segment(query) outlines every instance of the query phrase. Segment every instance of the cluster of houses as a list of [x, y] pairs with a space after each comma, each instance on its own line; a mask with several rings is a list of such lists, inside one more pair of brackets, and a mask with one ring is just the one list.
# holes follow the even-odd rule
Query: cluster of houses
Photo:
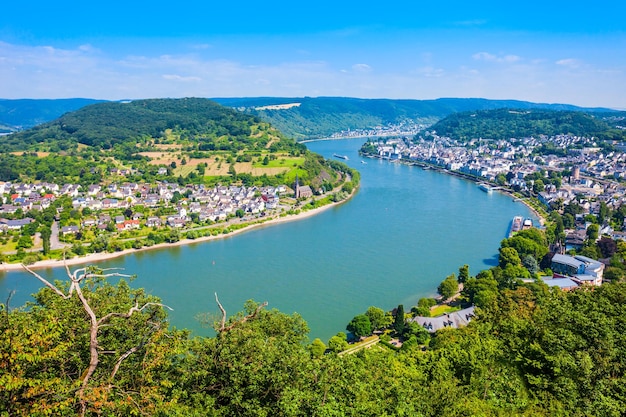
[[[475, 139], [467, 143], [462, 143], [447, 137], [441, 137], [433, 133], [429, 133], [432, 140], [421, 140], [415, 143], [406, 138], [388, 139], [377, 143], [378, 156], [384, 159], [396, 160], [419, 161], [453, 171], [457, 171], [494, 181], [497, 175], [512, 172], [516, 175], [509, 185], [519, 185], [523, 190], [528, 184], [523, 180], [525, 176], [540, 169], [549, 170], [559, 170], [564, 166], [577, 167], [583, 175], [600, 179], [608, 177], [615, 178], [626, 178], [626, 154], [622, 152], [613, 152], [603, 153], [592, 138], [567, 135], [548, 137], [542, 135], [537, 138], [512, 139], [511, 141]], [[556, 149], [567, 150], [567, 156], [549, 155], [532, 155], [535, 148], [548, 143]]]
[[[291, 191], [284, 185], [273, 187], [218, 186], [211, 188], [200, 185], [181, 185], [163, 182], [155, 184], [144, 184], [130, 183], [103, 185], [91, 185], [84, 189], [78, 184], [67, 184], [60, 186], [56, 184], [42, 183], [32, 184], [0, 183], [0, 192], [3, 196], [0, 214], [15, 214], [19, 209], [24, 213], [35, 210], [40, 211], [50, 206], [54, 200], [62, 196], [67, 196], [72, 199], [72, 207], [77, 210], [88, 208], [92, 212], [102, 214], [82, 217], [80, 225], [63, 226], [60, 231], [64, 234], [75, 234], [83, 227], [93, 227], [105, 229], [112, 223], [118, 231], [136, 229], [144, 225], [148, 227], [159, 227], [165, 225], [176, 228], [184, 227], [195, 213], [199, 222], [224, 220], [241, 210], [244, 214], [259, 215], [269, 210], [279, 209], [280, 196]], [[18, 230], [33, 219], [26, 218], [18, 220], [0, 219], [0, 229], [9, 230]], [[151, 210], [132, 211], [134, 206], [142, 206], [152, 209], [168, 206], [174, 214], [162, 217], [143, 214]], [[130, 208], [133, 213], [129, 218], [122, 215], [109, 215], [105, 211], [117, 209], [125, 210]]]
[[331, 135], [330, 138], [338, 139], [341, 138], [379, 137], [402, 136], [412, 136], [417, 134], [425, 128], [425, 125], [416, 123], [414, 120], [407, 120], [397, 123], [393, 123], [382, 126], [377, 126], [370, 129], [349, 129], [338, 132]]
[[[592, 139], [568, 135], [562, 135], [551, 137], [528, 138], [509, 141], [496, 141], [474, 140], [467, 144], [462, 144], [454, 140], [432, 134], [433, 140], [414, 143], [406, 138], [381, 140], [376, 146], [379, 157], [393, 161], [415, 161], [483, 178], [488, 181], [495, 181], [498, 175], [503, 174], [507, 177], [508, 185], [527, 192], [534, 182], [528, 176], [542, 170], [548, 175], [550, 171], [560, 171], [566, 167], [572, 171], [568, 183], [564, 183], [558, 189], [552, 184], [547, 184], [544, 191], [538, 194], [539, 201], [549, 206], [555, 203], [564, 206], [575, 200], [584, 210], [580, 216], [581, 220], [587, 214], [597, 214], [601, 203], [605, 202], [610, 209], [615, 210], [626, 203], [626, 187], [609, 179], [626, 178], [626, 153], [618, 152], [603, 153], [601, 148], [597, 147]], [[566, 156], [548, 155], [533, 155], [534, 149], [549, 142], [553, 148], [567, 150]], [[621, 230], [614, 230], [605, 224], [599, 234], [607, 234], [616, 239], [626, 239], [626, 223]], [[584, 238], [584, 229], [572, 232], [568, 245], [573, 248], [583, 243], [575, 237], [579, 235]]]

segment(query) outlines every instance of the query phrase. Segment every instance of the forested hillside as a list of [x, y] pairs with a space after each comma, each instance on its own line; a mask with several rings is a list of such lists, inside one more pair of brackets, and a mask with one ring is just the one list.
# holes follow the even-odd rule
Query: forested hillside
[[111, 180], [109, 172], [116, 178], [118, 169], [126, 172], [125, 177], [128, 181], [143, 182], [162, 180], [213, 185], [237, 183], [264, 185], [292, 184], [297, 174], [302, 185], [309, 185], [316, 181], [321, 184], [322, 178], [316, 178], [321, 172], [325, 180], [336, 181], [339, 177], [331, 166], [322, 166], [323, 162], [299, 144], [256, 116], [240, 112], [207, 99], [189, 98], [185, 99], [155, 99], [126, 102], [107, 102], [90, 105], [28, 130], [1, 137], [0, 168], [0, 181], [42, 181], [58, 183], [79, 183], [84, 186]]
[[404, 122], [411, 119], [414, 123], [429, 125], [451, 114], [458, 112], [506, 108], [528, 109], [581, 110], [592, 112], [601, 111], [608, 111], [608, 109], [583, 109], [572, 105], [534, 103], [512, 100], [500, 100], [445, 98], [433, 100], [363, 99], [335, 97], [303, 98], [219, 98], [215, 100], [221, 103], [258, 116], [270, 122], [286, 134], [294, 137], [299, 140], [328, 136], [339, 131], [351, 129], [370, 129], [375, 127]]
[[0, 133], [27, 129], [54, 119], [68, 112], [76, 110], [82, 107], [102, 101], [102, 100], [74, 98], [76, 99], [20, 99], [14, 100], [0, 99]]
[[596, 137], [602, 140], [625, 140], [626, 132], [623, 128], [617, 128], [623, 124], [625, 112], [617, 112], [612, 114], [602, 113], [593, 114], [577, 111], [557, 111], [533, 109], [529, 110], [513, 109], [497, 109], [491, 110], [461, 112], [450, 115], [431, 126], [430, 130], [436, 131], [437, 135], [449, 137], [460, 140], [469, 140], [478, 138], [491, 139], [508, 139], [513, 138], [536, 137], [543, 135], [551, 136], [568, 134], [576, 136]]
[[[410, 120], [418, 124], [431, 124], [453, 113], [504, 108], [527, 109], [549, 109], [554, 110], [596, 112], [611, 110], [595, 108], [584, 108], [563, 104], [534, 103], [514, 100], [497, 100], [466, 98], [444, 98], [432, 100], [365, 99], [338, 97], [302, 97], [296, 98], [274, 97], [256, 97], [254, 98], [216, 98], [211, 100], [219, 103], [259, 117], [289, 136], [301, 140], [328, 136], [339, 131], [351, 129], [370, 129], [374, 127], [400, 123]], [[4, 124], [4, 131], [13, 131], [19, 126], [27, 128], [52, 120], [66, 112], [75, 110], [96, 100], [72, 99], [68, 100], [0, 100], [0, 130]]]
[[14, 151], [31, 150], [34, 146], [41, 150], [57, 148], [63, 150], [74, 148], [79, 144], [107, 149], [117, 144], [129, 144], [143, 143], [149, 140], [165, 139], [166, 131], [173, 130], [179, 133], [180, 139], [193, 140], [217, 149], [228, 148], [233, 140], [254, 143], [256, 147], [263, 147], [270, 140], [267, 136], [251, 141], [252, 127], [261, 123], [259, 119], [249, 115], [245, 115], [206, 99], [150, 99], [123, 103], [117, 102], [101, 103], [85, 107], [27, 131], [14, 134], [3, 140], [7, 148]]

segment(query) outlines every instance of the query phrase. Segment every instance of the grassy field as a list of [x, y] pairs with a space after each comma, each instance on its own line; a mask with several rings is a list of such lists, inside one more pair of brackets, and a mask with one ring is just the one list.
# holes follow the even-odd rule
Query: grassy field
[[301, 157], [278, 157], [277, 159], [271, 160], [269, 162], [266, 166], [262, 162], [256, 162], [252, 165], [256, 168], [276, 168], [293, 167], [301, 165], [305, 162], [305, 158]]
[[[208, 158], [190, 158], [180, 151], [179, 145], [157, 145], [161, 151], [141, 152], [141, 155], [150, 158], [150, 164], [155, 165], [164, 165], [169, 167], [173, 163], [177, 164], [172, 173], [177, 176], [181, 174], [184, 178], [200, 164], [206, 164], [205, 176], [224, 176], [229, 175], [229, 171], [230, 163], [227, 162], [225, 155], [217, 154]], [[278, 154], [275, 159], [271, 159], [267, 165], [262, 164], [262, 157], [257, 157], [253, 158], [253, 162], [234, 162], [234, 168], [237, 173], [246, 173], [256, 176], [266, 175], [271, 176], [289, 172], [291, 177], [295, 178], [297, 168], [305, 162], [304, 157], [292, 157], [286, 154]], [[184, 157], [185, 165], [181, 164]]]
[[430, 312], [432, 317], [436, 317], [449, 313], [460, 310], [462, 308], [459, 306], [455, 306], [443, 305], [439, 305], [434, 307], [433, 307]]

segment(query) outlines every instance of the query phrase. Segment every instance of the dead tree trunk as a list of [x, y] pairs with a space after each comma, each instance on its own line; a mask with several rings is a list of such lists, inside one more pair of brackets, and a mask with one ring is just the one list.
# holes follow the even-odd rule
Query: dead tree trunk
[[[87, 404], [85, 398], [85, 391], [91, 378], [95, 372], [99, 363], [99, 351], [98, 333], [102, 325], [108, 322], [111, 318], [115, 317], [130, 318], [134, 312], [140, 312], [145, 308], [151, 305], [156, 305], [173, 310], [169, 307], [159, 303], [146, 303], [140, 307], [137, 302], [125, 313], [109, 313], [99, 319], [83, 293], [80, 284], [88, 278], [125, 277], [130, 277], [116, 272], [108, 273], [104, 273], [112, 269], [101, 270], [99, 271], [92, 267], [79, 268], [72, 273], [66, 264], [65, 266], [68, 277], [70, 280], [70, 287], [67, 294], [65, 294], [53, 284], [26, 266], [22, 265], [24, 269], [34, 276], [62, 298], [69, 299], [75, 292], [79, 299], [85, 312], [89, 315], [90, 327], [89, 349], [90, 355], [89, 365], [81, 375], [81, 386], [77, 392], [81, 408], [81, 415], [84, 416], [87, 409]], [[135, 346], [119, 357], [111, 374], [110, 379], [112, 381], [122, 361], [140, 348]]]
[[221, 312], [221, 318], [220, 325], [215, 327], [217, 327], [216, 330], [219, 333], [231, 330], [234, 327], [256, 317], [262, 309], [268, 305], [267, 301], [263, 303], [258, 305], [254, 311], [238, 320], [234, 321], [226, 327], [226, 311], [220, 302], [217, 293], [215, 293], [215, 298], [219, 308]]

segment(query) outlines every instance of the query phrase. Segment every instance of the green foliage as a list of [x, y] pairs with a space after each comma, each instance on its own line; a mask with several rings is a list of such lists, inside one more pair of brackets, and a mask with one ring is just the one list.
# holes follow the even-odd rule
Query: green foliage
[[[232, 165], [237, 157], [238, 161], [251, 161], [251, 152], [262, 153], [287, 153], [295, 157], [306, 153], [306, 148], [257, 118], [220, 105], [208, 99], [186, 98], [138, 100], [127, 103], [112, 102], [98, 103], [64, 115], [56, 120], [40, 125], [35, 128], [3, 137], [4, 152], [26, 151], [21, 157], [9, 154], [0, 154], [0, 180], [11, 181], [19, 178], [61, 183], [78, 182], [84, 185], [100, 183], [111, 165], [102, 159], [103, 153], [138, 169], [128, 179], [150, 181], [156, 177], [158, 167], [148, 164], [148, 158], [139, 152], [159, 150], [158, 144], [179, 144], [185, 148], [181, 163], [184, 167], [190, 157], [209, 157], [212, 153], [227, 154], [227, 162]], [[197, 181], [201, 181], [206, 166], [200, 166], [199, 170], [188, 170], [188, 175]], [[49, 156], [35, 155], [34, 150], [54, 152]], [[171, 161], [170, 168], [175, 169], [177, 165], [176, 161]], [[232, 167], [230, 176], [235, 177], [236, 173]]]
[[347, 337], [345, 333], [339, 332], [338, 334], [330, 338], [328, 343], [328, 347], [332, 352], [338, 353], [348, 348]]
[[326, 345], [318, 338], [316, 338], [311, 344], [309, 348], [310, 348], [311, 353], [314, 358], [320, 358], [322, 357], [326, 350]]
[[395, 313], [393, 326], [395, 331], [399, 334], [402, 334], [404, 330], [405, 326], [405, 317], [404, 308], [402, 304], [400, 304], [397, 308]]
[[[455, 113], [436, 123], [431, 127], [441, 136], [446, 136], [461, 140], [469, 140], [479, 138], [507, 140], [511, 138], [520, 138], [541, 135], [553, 136], [563, 134], [592, 137], [593, 136], [602, 138], [608, 135], [613, 135], [611, 125], [605, 121], [590, 114], [578, 111], [560, 111], [535, 109], [531, 110], [507, 109], [495, 109]], [[624, 137], [623, 131], [619, 136], [623, 141]], [[549, 153], [547, 149], [541, 152]]]
[[483, 308], [488, 306], [497, 299], [498, 291], [498, 283], [494, 278], [491, 272], [488, 274], [484, 274], [480, 275], [475, 278], [470, 278], [464, 285], [462, 295], [466, 301], [479, 307]]
[[357, 338], [370, 335], [372, 332], [372, 326], [369, 317], [364, 314], [362, 315], [358, 315], [353, 318], [351, 322], [347, 325], [346, 329], [349, 331]]
[[[622, 360], [626, 339], [623, 335], [626, 313], [626, 284], [606, 284], [592, 291], [555, 292], [536, 284], [498, 291], [492, 272], [482, 272], [466, 281], [466, 296], [476, 298], [488, 291], [496, 300], [480, 305], [479, 314], [467, 328], [442, 330], [431, 336], [421, 326], [411, 322], [403, 326], [404, 342], [401, 349], [365, 349], [353, 355], [324, 355], [325, 347], [320, 339], [307, 343], [308, 328], [301, 317], [263, 309], [253, 302], [247, 302], [244, 311], [226, 320], [228, 329], [212, 337], [196, 337], [168, 328], [166, 313], [154, 303], [128, 317], [120, 316], [136, 303], [141, 305], [159, 300], [121, 281], [114, 286], [98, 279], [81, 287], [99, 319], [111, 313], [109, 325], [101, 327], [98, 337], [103, 353], [86, 390], [86, 415], [211, 415], [266, 416], [351, 415], [497, 416], [504, 415], [587, 415], [620, 416], [624, 408], [623, 387], [626, 380], [626, 367]], [[81, 405], [77, 395], [81, 377], [89, 362], [89, 320], [76, 296], [64, 299], [46, 287], [35, 295], [36, 302], [27, 309], [10, 309], [0, 303], [0, 409], [7, 415], [81, 415]], [[336, 353], [348, 348], [344, 332], [330, 339], [328, 348]], [[129, 352], [114, 373], [119, 357]], [[68, 285], [56, 283], [66, 293]]]
[[[504, 239], [501, 243], [501, 248], [510, 248], [515, 249], [517, 256], [521, 259], [529, 255], [533, 257], [537, 260], [541, 259], [548, 253], [547, 239], [544, 233], [540, 230], [532, 227], [531, 229], [523, 230], [517, 233], [512, 238]], [[503, 255], [501, 250], [501, 256], [513, 256], [514, 257], [512, 252], [508, 251]], [[515, 259], [504, 260], [507, 262], [517, 264]], [[501, 268], [506, 265], [500, 264]]]
[[595, 224], [590, 224], [592, 225], [589, 225], [586, 231], [587, 238], [591, 241], [594, 242], [598, 239], [599, 235], [599, 225]]
[[521, 260], [519, 254], [515, 248], [505, 246], [501, 246], [499, 253], [499, 267], [504, 268], [508, 266], [508, 265], [517, 266], [521, 265]]
[[392, 323], [388, 321], [388, 318], [384, 310], [380, 308], [374, 306], [370, 306], [365, 313], [370, 322], [372, 330], [378, 330], [383, 329], [387, 327]]
[[431, 308], [435, 306], [438, 302], [433, 298], [420, 298], [418, 301], [417, 306], [412, 308], [411, 310], [416, 316], [429, 317], [431, 316]]
[[458, 281], [459, 283], [463, 283], [467, 281], [470, 277], [469, 272], [469, 265], [465, 264], [459, 268], [459, 272]]
[[439, 285], [437, 289], [438, 293], [442, 296], [444, 300], [450, 299], [452, 297], [458, 292], [459, 283], [453, 274], [451, 274], [442, 281]]
[[[237, 108], [245, 108], [245, 111], [271, 123], [285, 133], [297, 139], [326, 137], [341, 130], [369, 129], [381, 125], [402, 123], [408, 120], [428, 125], [457, 112], [463, 112], [501, 108], [532, 109], [577, 110], [595, 110], [593, 109], [582, 109], [572, 106], [540, 104], [511, 100], [462, 99], [454, 98], [446, 98], [434, 100], [410, 100], [364, 99], [336, 97], [307, 97], [298, 99], [290, 98], [237, 98], [215, 99], [221, 104]], [[298, 103], [298, 105], [285, 109], [264, 109], [265, 106]], [[620, 132], [614, 126], [620, 122], [611, 123], [607, 122], [612, 129], [606, 131], [606, 135], [614, 134], [619, 138]], [[605, 114], [605, 119], [621, 113], [613, 112]]]

